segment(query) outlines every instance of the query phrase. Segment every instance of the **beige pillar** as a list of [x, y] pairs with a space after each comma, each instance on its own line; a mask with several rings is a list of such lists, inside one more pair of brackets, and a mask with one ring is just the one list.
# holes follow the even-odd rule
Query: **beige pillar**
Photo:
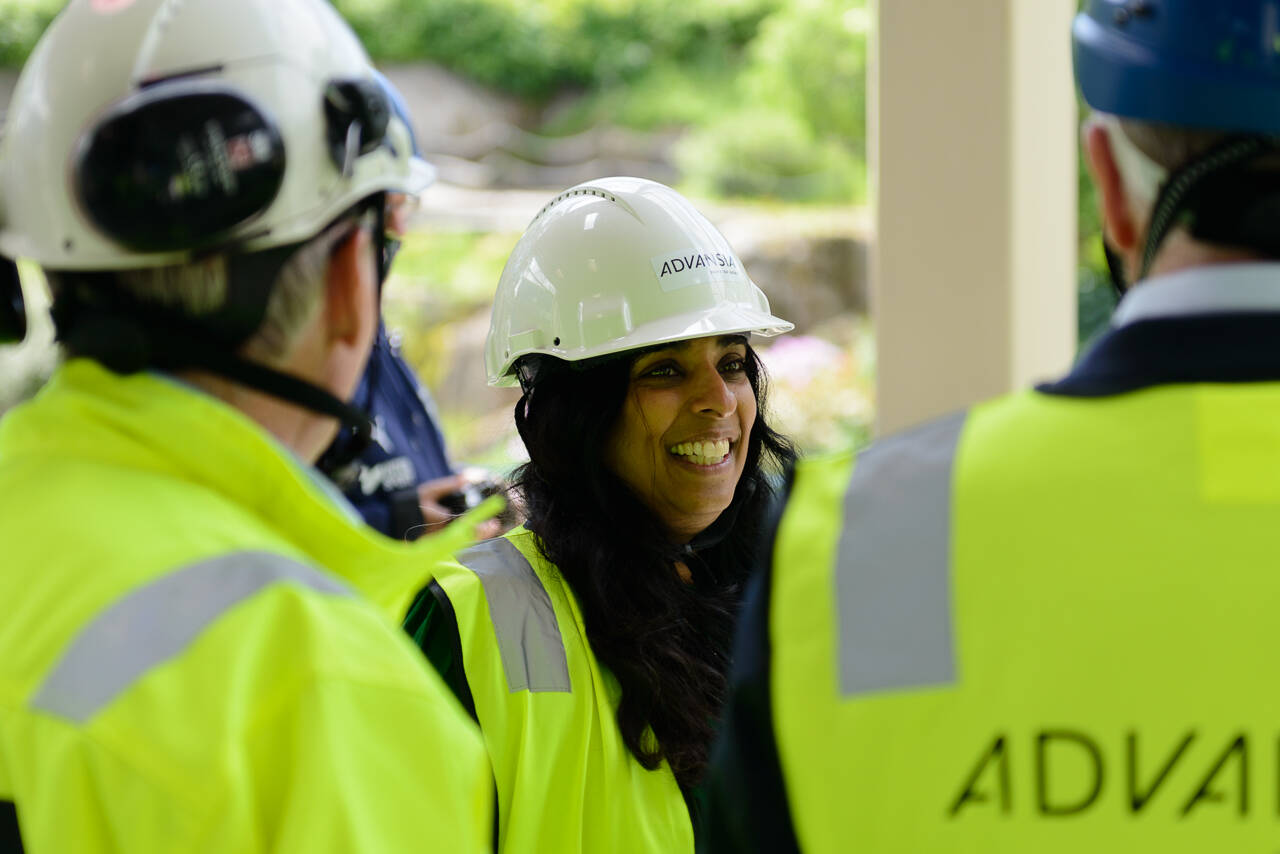
[[877, 0], [870, 94], [869, 134], [876, 237], [871, 263], [873, 308], [877, 337], [878, 431], [892, 431], [1066, 371], [1074, 354], [1076, 329], [1076, 112], [1070, 53], [1070, 26], [1077, 0]]

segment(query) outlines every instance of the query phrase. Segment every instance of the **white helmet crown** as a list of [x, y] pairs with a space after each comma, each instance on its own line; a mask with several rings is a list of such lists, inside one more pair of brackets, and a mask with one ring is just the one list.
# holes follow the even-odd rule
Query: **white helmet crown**
[[430, 167], [413, 154], [409, 127], [385, 102], [365, 50], [326, 0], [71, 0], [41, 39], [19, 78], [0, 143], [0, 255], [29, 258], [55, 270], [102, 270], [163, 265], [183, 260], [193, 251], [226, 244], [250, 252], [307, 240], [360, 200], [388, 189], [417, 194], [430, 180]]
[[771, 314], [767, 297], [752, 281], [723, 235], [679, 193], [662, 184], [640, 178], [613, 177], [582, 183], [555, 196], [534, 219], [509, 258], [498, 285], [486, 347], [486, 367], [489, 385], [515, 385], [517, 360], [526, 355], [545, 354], [571, 362], [658, 344], [720, 334], [747, 333], [771, 336], [791, 330], [792, 324]]

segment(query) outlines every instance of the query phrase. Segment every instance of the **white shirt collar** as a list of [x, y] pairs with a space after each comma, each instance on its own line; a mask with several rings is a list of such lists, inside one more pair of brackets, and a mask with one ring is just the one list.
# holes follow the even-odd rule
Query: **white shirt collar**
[[1112, 317], [1111, 325], [1118, 328], [1138, 321], [1230, 313], [1280, 312], [1280, 263], [1259, 262], [1195, 267], [1155, 277], [1141, 282], [1125, 295]]

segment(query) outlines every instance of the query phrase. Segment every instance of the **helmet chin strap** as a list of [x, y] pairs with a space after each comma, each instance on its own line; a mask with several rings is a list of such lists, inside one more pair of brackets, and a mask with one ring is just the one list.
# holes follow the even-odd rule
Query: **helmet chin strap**
[[[298, 246], [292, 245], [249, 255], [234, 256], [230, 261], [228, 299], [222, 310], [196, 320], [176, 311], [140, 301], [103, 279], [112, 274], [63, 272], [52, 312], [58, 338], [74, 355], [90, 357], [116, 373], [126, 375], [150, 369], [172, 372], [190, 369], [202, 370], [317, 414], [337, 419], [352, 435], [333, 464], [344, 465], [358, 457], [372, 440], [372, 423], [367, 414], [319, 386], [237, 355], [237, 351], [262, 323], [273, 281]], [[385, 276], [382, 246], [382, 197], [378, 195], [373, 204], [379, 279]]]
[[[1137, 282], [1147, 278], [1158, 254], [1171, 232], [1179, 226], [1186, 227], [1193, 238], [1210, 243], [1239, 247], [1254, 251], [1265, 257], [1280, 257], [1280, 238], [1274, 226], [1280, 216], [1280, 175], [1249, 168], [1258, 157], [1280, 150], [1272, 140], [1259, 136], [1231, 137], [1179, 168], [1160, 185], [1153, 207], [1143, 246]], [[1108, 245], [1104, 236], [1103, 245], [1112, 285], [1121, 298], [1130, 288], [1120, 255]]]
[[1127, 281], [1122, 260], [1118, 253], [1109, 245], [1105, 236], [1100, 236], [1112, 287], [1118, 299], [1122, 299], [1129, 289], [1129, 285]]
[[[72, 287], [55, 301], [53, 315], [59, 338], [73, 354], [92, 358], [117, 374], [127, 375], [149, 369], [166, 371], [202, 370], [323, 416], [333, 417], [355, 434], [349, 452], [353, 458], [365, 449], [372, 436], [372, 424], [365, 413], [315, 384], [244, 358], [222, 346], [203, 328], [171, 313], [129, 304], [130, 300], [114, 298], [107, 304], [96, 298], [90, 306], [82, 299], [85, 288]], [[94, 297], [102, 296], [100, 287]]]
[[[1215, 234], [1224, 215], [1217, 208], [1229, 211], [1234, 207], [1246, 213], [1258, 192], [1249, 188], [1250, 177], [1240, 184], [1241, 177], [1237, 168], [1274, 149], [1275, 145], [1264, 136], [1232, 137], [1178, 169], [1161, 186], [1153, 207], [1142, 255], [1138, 281], [1146, 278], [1159, 251], [1171, 231], [1180, 224], [1189, 226], [1194, 236], [1213, 239], [1224, 237], [1232, 239], [1230, 234]], [[1233, 169], [1237, 172], [1231, 185], [1231, 197], [1225, 206], [1221, 204], [1214, 186], [1223, 182], [1222, 176], [1229, 176]], [[1203, 204], [1207, 200], [1213, 202], [1215, 210], [1211, 211]]]

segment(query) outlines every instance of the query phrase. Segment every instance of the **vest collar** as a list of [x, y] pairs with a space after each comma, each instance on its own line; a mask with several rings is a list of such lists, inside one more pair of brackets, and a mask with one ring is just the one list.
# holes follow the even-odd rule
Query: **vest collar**
[[471, 542], [467, 525], [451, 525], [437, 535], [410, 544], [390, 539], [359, 522], [340, 494], [260, 426], [235, 409], [190, 386], [158, 374], [115, 375], [88, 359], [75, 359], [62, 366], [39, 396], [6, 416], [1, 433], [6, 452], [83, 459], [157, 473], [203, 486], [254, 515], [302, 554], [345, 580], [399, 621], [418, 592], [432, 580], [431, 567]]
[[1280, 381], [1280, 263], [1253, 263], [1200, 267], [1150, 279], [1134, 288], [1118, 307], [1109, 330], [1092, 343], [1066, 378], [1037, 387], [1044, 394], [1073, 397], [1102, 397], [1168, 384]]

